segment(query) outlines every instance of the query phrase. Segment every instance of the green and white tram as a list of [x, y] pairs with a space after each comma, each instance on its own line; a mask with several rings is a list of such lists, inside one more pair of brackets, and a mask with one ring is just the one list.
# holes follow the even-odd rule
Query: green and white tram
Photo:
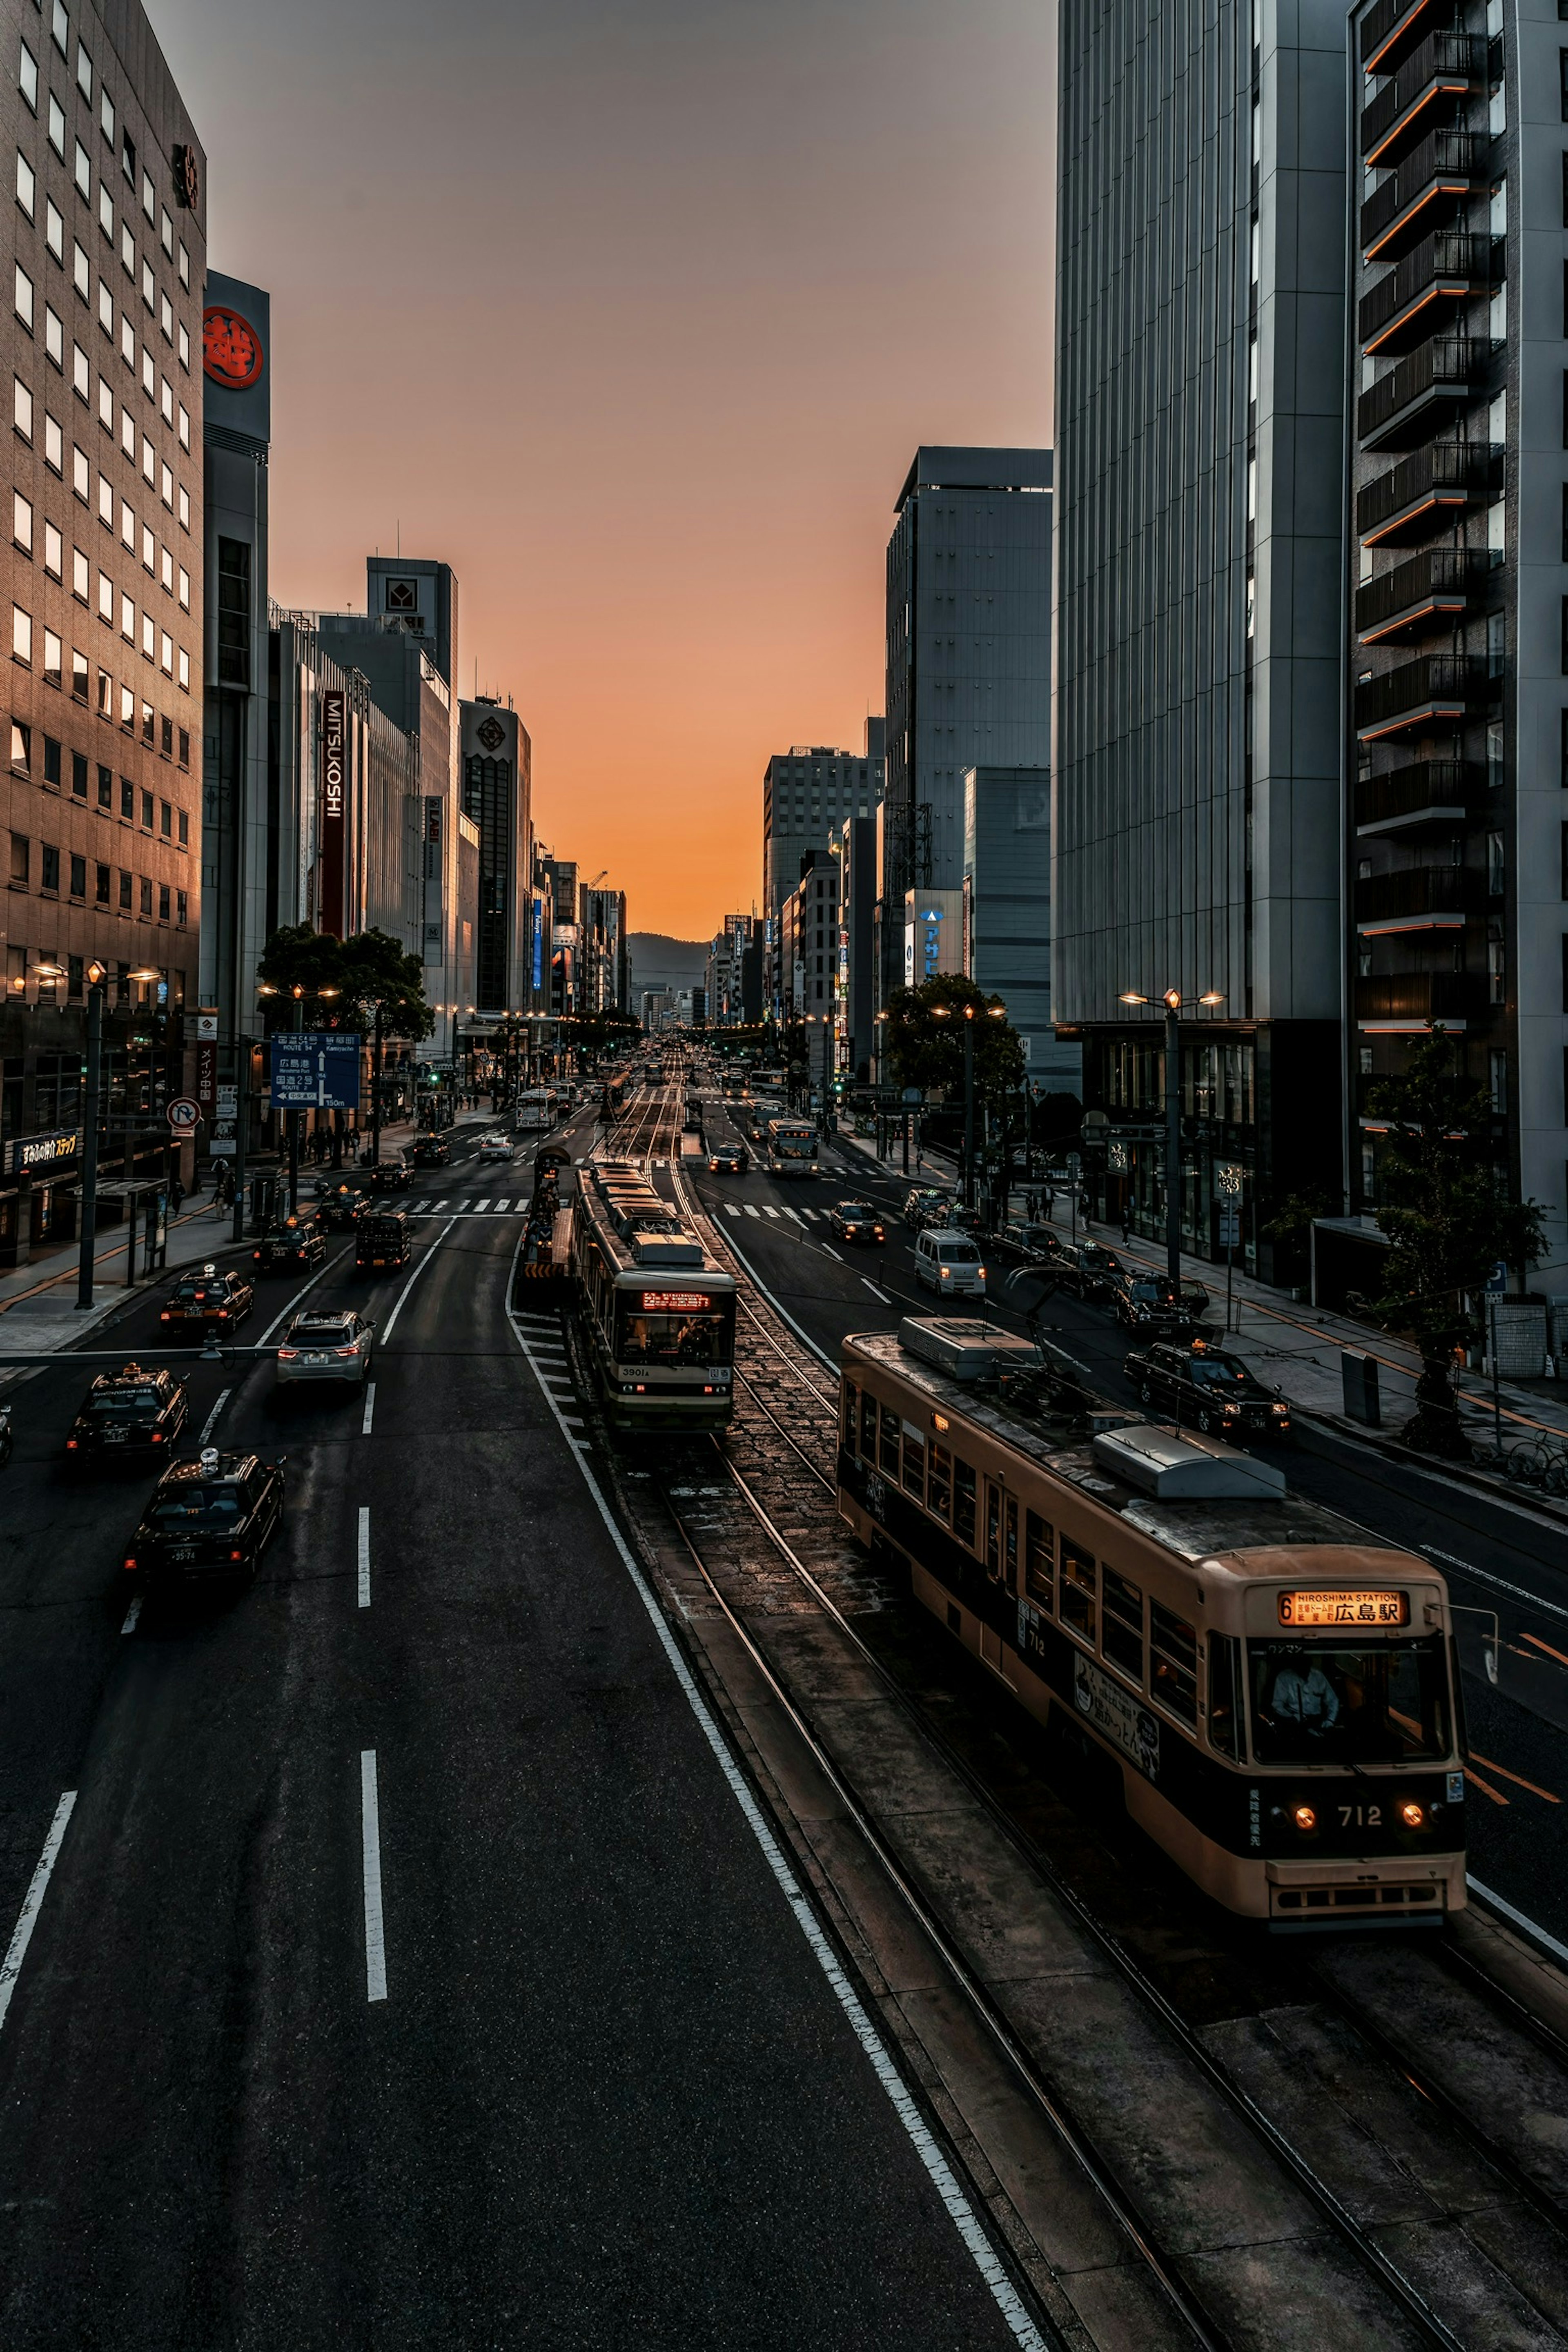
[[852, 1335], [843, 1345], [838, 1490], [840, 1514], [863, 1541], [903, 1558], [917, 1597], [1083, 1765], [1120, 1782], [1130, 1815], [1218, 1903], [1278, 1930], [1436, 1922], [1466, 1903], [1464, 1740], [1457, 1656], [1445, 1579], [1421, 1556], [1370, 1543], [1362, 1529], [1289, 1491], [1277, 1466], [1207, 1440], [1139, 1422], [1111, 1407], [1056, 1411], [1037, 1386], [1027, 1412], [999, 1370], [1032, 1350], [983, 1325], [907, 1318], [897, 1334]]
[[612, 1427], [622, 1431], [722, 1428], [731, 1418], [736, 1279], [711, 1259], [634, 1163], [611, 1162], [583, 1167], [573, 1205], [570, 1261], [605, 1414]]

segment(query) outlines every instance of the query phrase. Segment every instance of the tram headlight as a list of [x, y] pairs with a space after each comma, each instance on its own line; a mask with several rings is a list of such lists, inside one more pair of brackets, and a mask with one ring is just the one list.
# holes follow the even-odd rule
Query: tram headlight
[[1399, 1816], [1402, 1825], [1410, 1830], [1418, 1830], [1426, 1826], [1426, 1817], [1425, 1808], [1416, 1801], [1407, 1801], [1399, 1806]]
[[1314, 1808], [1307, 1804], [1300, 1804], [1293, 1808], [1291, 1817], [1295, 1827], [1303, 1833], [1312, 1832], [1317, 1827], [1317, 1815]]

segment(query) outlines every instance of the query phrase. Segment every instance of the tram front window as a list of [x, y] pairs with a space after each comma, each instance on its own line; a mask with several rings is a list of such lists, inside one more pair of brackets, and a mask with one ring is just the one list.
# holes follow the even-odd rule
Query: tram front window
[[1394, 1762], [1445, 1757], [1449, 1748], [1446, 1657], [1439, 1638], [1417, 1641], [1365, 1643], [1352, 1646], [1279, 1641], [1248, 1642], [1254, 1754], [1260, 1764], [1294, 1765], [1314, 1762]]
[[625, 1314], [617, 1356], [622, 1363], [667, 1366], [710, 1365], [729, 1360], [725, 1339], [725, 1315], [721, 1311], [700, 1309], [682, 1312], [629, 1312]]

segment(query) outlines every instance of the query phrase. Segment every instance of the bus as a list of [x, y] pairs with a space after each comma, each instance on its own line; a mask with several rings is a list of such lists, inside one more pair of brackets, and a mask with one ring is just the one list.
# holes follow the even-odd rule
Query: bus
[[809, 1176], [817, 1173], [819, 1139], [816, 1128], [807, 1120], [774, 1118], [766, 1122], [763, 1142], [765, 1165], [771, 1173], [786, 1176]]
[[554, 1088], [541, 1087], [524, 1091], [518, 1096], [511, 1124], [514, 1133], [548, 1131], [554, 1123], [557, 1100]]
[[1142, 1422], [1075, 1382], [1049, 1381], [1006, 1360], [1027, 1344], [978, 1322], [906, 1318], [898, 1332], [851, 1336], [843, 1343], [837, 1482], [839, 1513], [857, 1536], [908, 1578], [915, 1597], [1046, 1731], [1069, 1780], [1106, 1790], [1213, 1900], [1275, 1933], [1439, 1923], [1467, 1901], [1465, 1739], [1454, 1625], [1444, 1577], [1422, 1555], [1371, 1540], [1362, 1528], [1288, 1490], [1279, 1466], [1212, 1440]]
[[582, 1168], [573, 1206], [570, 1254], [574, 1280], [605, 1417], [612, 1428], [621, 1432], [721, 1429], [731, 1417], [737, 1280], [710, 1255], [635, 1162], [608, 1161]]

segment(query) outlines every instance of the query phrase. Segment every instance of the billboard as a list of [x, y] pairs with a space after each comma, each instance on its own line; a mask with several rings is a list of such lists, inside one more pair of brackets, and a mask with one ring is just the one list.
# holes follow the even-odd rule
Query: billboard
[[322, 757], [321, 821], [322, 928], [335, 938], [343, 936], [345, 806], [347, 784], [347, 695], [342, 689], [326, 689], [321, 696]]
[[273, 1035], [270, 1041], [270, 1083], [272, 1109], [304, 1108], [358, 1109], [360, 1103], [361, 1037], [356, 1034], [291, 1033]]

